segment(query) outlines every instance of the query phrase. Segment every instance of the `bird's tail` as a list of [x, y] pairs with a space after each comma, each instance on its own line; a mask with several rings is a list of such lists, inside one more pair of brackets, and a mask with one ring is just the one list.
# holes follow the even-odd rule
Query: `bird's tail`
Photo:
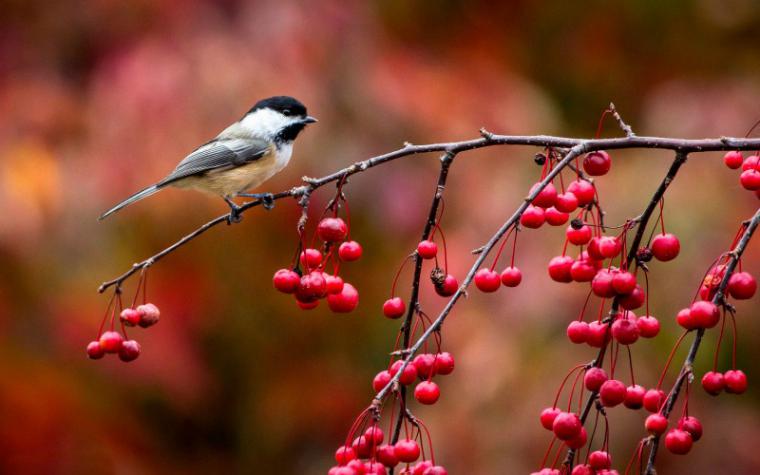
[[136, 193], [118, 204], [103, 214], [97, 219], [102, 220], [110, 215], [131, 204], [142, 199], [147, 197], [159, 191], [162, 187], [158, 185], [153, 185]]

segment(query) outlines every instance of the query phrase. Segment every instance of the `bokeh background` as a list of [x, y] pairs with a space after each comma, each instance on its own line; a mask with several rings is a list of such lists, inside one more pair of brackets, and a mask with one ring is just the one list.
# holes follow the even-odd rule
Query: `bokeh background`
[[[240, 116], [260, 97], [284, 93], [301, 98], [320, 121], [300, 137], [291, 167], [267, 185], [268, 192], [289, 188], [303, 175], [318, 176], [403, 144], [473, 138], [481, 125], [499, 133], [593, 135], [599, 114], [611, 99], [639, 134], [691, 137], [742, 135], [760, 115], [760, 60], [757, 31], [760, 9], [753, 0], [535, 2], [445, 1], [353, 1], [6, 0], [0, 3], [0, 468], [2, 474], [94, 474], [325, 473], [354, 416], [371, 400], [371, 377], [382, 368], [398, 327], [379, 312], [399, 263], [417, 241], [437, 175], [435, 156], [414, 156], [354, 177], [346, 190], [352, 206], [352, 235], [364, 245], [365, 258], [345, 267], [345, 277], [360, 289], [360, 307], [351, 315], [335, 315], [322, 308], [306, 313], [271, 288], [271, 273], [289, 263], [296, 241], [297, 204], [282, 200], [272, 212], [253, 210], [239, 226], [217, 228], [151, 269], [148, 295], [164, 312], [159, 326], [136, 333], [144, 354], [132, 364], [86, 360], [83, 346], [94, 337], [108, 298], [96, 293], [97, 286], [226, 209], [221, 200], [183, 191], [165, 191], [99, 224], [95, 218], [119, 199], [165, 175], [180, 158]], [[438, 459], [454, 474], [526, 473], [537, 468], [549, 438], [536, 419], [570, 366], [590, 359], [595, 351], [568, 343], [563, 330], [582, 305], [584, 288], [551, 283], [544, 268], [550, 257], [561, 252], [562, 229], [541, 229], [521, 238], [517, 260], [525, 275], [524, 285], [487, 296], [475, 292], [457, 308], [444, 329], [444, 346], [457, 358], [457, 370], [441, 382], [443, 395], [437, 406], [414, 409], [431, 427]], [[689, 301], [706, 267], [728, 245], [740, 221], [753, 213], [758, 201], [739, 187], [737, 175], [721, 166], [719, 153], [693, 156], [667, 195], [667, 227], [682, 238], [682, 256], [669, 265], [652, 265], [652, 309], [665, 325], [662, 337], [633, 346], [638, 383], [652, 386], [678, 333], [672, 316]], [[511, 211], [538, 175], [530, 148], [493, 148], [460, 156], [452, 168], [444, 221], [452, 271], [461, 278], [473, 261], [469, 250], [481, 245]], [[660, 456], [660, 473], [754, 473], [760, 470], [757, 306], [739, 303], [739, 362], [752, 383], [746, 396], [712, 398], [693, 390], [690, 410], [704, 421], [706, 434], [687, 457]], [[610, 223], [620, 223], [641, 210], [669, 163], [668, 153], [615, 152], [612, 172], [598, 182]], [[615, 409], [611, 416], [614, 465], [623, 468], [643, 432], [643, 413]], [[749, 271], [760, 271], [760, 245], [753, 243], [743, 265]], [[710, 335], [697, 361], [700, 375], [711, 358], [716, 336]], [[424, 308], [433, 315], [443, 302], [424, 287]], [[315, 196], [316, 206], [328, 199], [327, 189]], [[610, 123], [603, 134], [620, 134]]]

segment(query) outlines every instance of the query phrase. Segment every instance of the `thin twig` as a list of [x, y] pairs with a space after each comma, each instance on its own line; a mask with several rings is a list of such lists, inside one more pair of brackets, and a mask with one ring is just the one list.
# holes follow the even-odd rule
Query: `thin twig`
[[624, 121], [612, 101], [609, 106], [609, 110], [618, 123], [619, 127], [623, 130], [627, 137], [634, 137], [635, 134], [630, 126]]

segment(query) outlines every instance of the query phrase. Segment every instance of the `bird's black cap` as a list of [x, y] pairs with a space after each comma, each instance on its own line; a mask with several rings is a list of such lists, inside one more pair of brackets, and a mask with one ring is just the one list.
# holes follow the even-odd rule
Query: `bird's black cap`
[[307, 109], [301, 102], [294, 98], [289, 96], [274, 96], [258, 101], [247, 113], [251, 113], [257, 110], [267, 108], [277, 111], [287, 116], [307, 116]]

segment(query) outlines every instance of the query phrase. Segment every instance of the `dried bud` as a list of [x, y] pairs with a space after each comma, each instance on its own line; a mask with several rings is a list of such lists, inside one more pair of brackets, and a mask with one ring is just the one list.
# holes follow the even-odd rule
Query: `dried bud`
[[570, 224], [573, 229], [577, 230], [581, 229], [584, 225], [584, 224], [583, 220], [576, 218], [572, 220]]
[[653, 256], [651, 249], [647, 247], [643, 247], [638, 250], [636, 255], [636, 259], [640, 262], [648, 262], [652, 260]]
[[542, 153], [536, 153], [534, 157], [534, 161], [539, 165], [542, 166], [545, 164], [546, 160], [546, 156]]

